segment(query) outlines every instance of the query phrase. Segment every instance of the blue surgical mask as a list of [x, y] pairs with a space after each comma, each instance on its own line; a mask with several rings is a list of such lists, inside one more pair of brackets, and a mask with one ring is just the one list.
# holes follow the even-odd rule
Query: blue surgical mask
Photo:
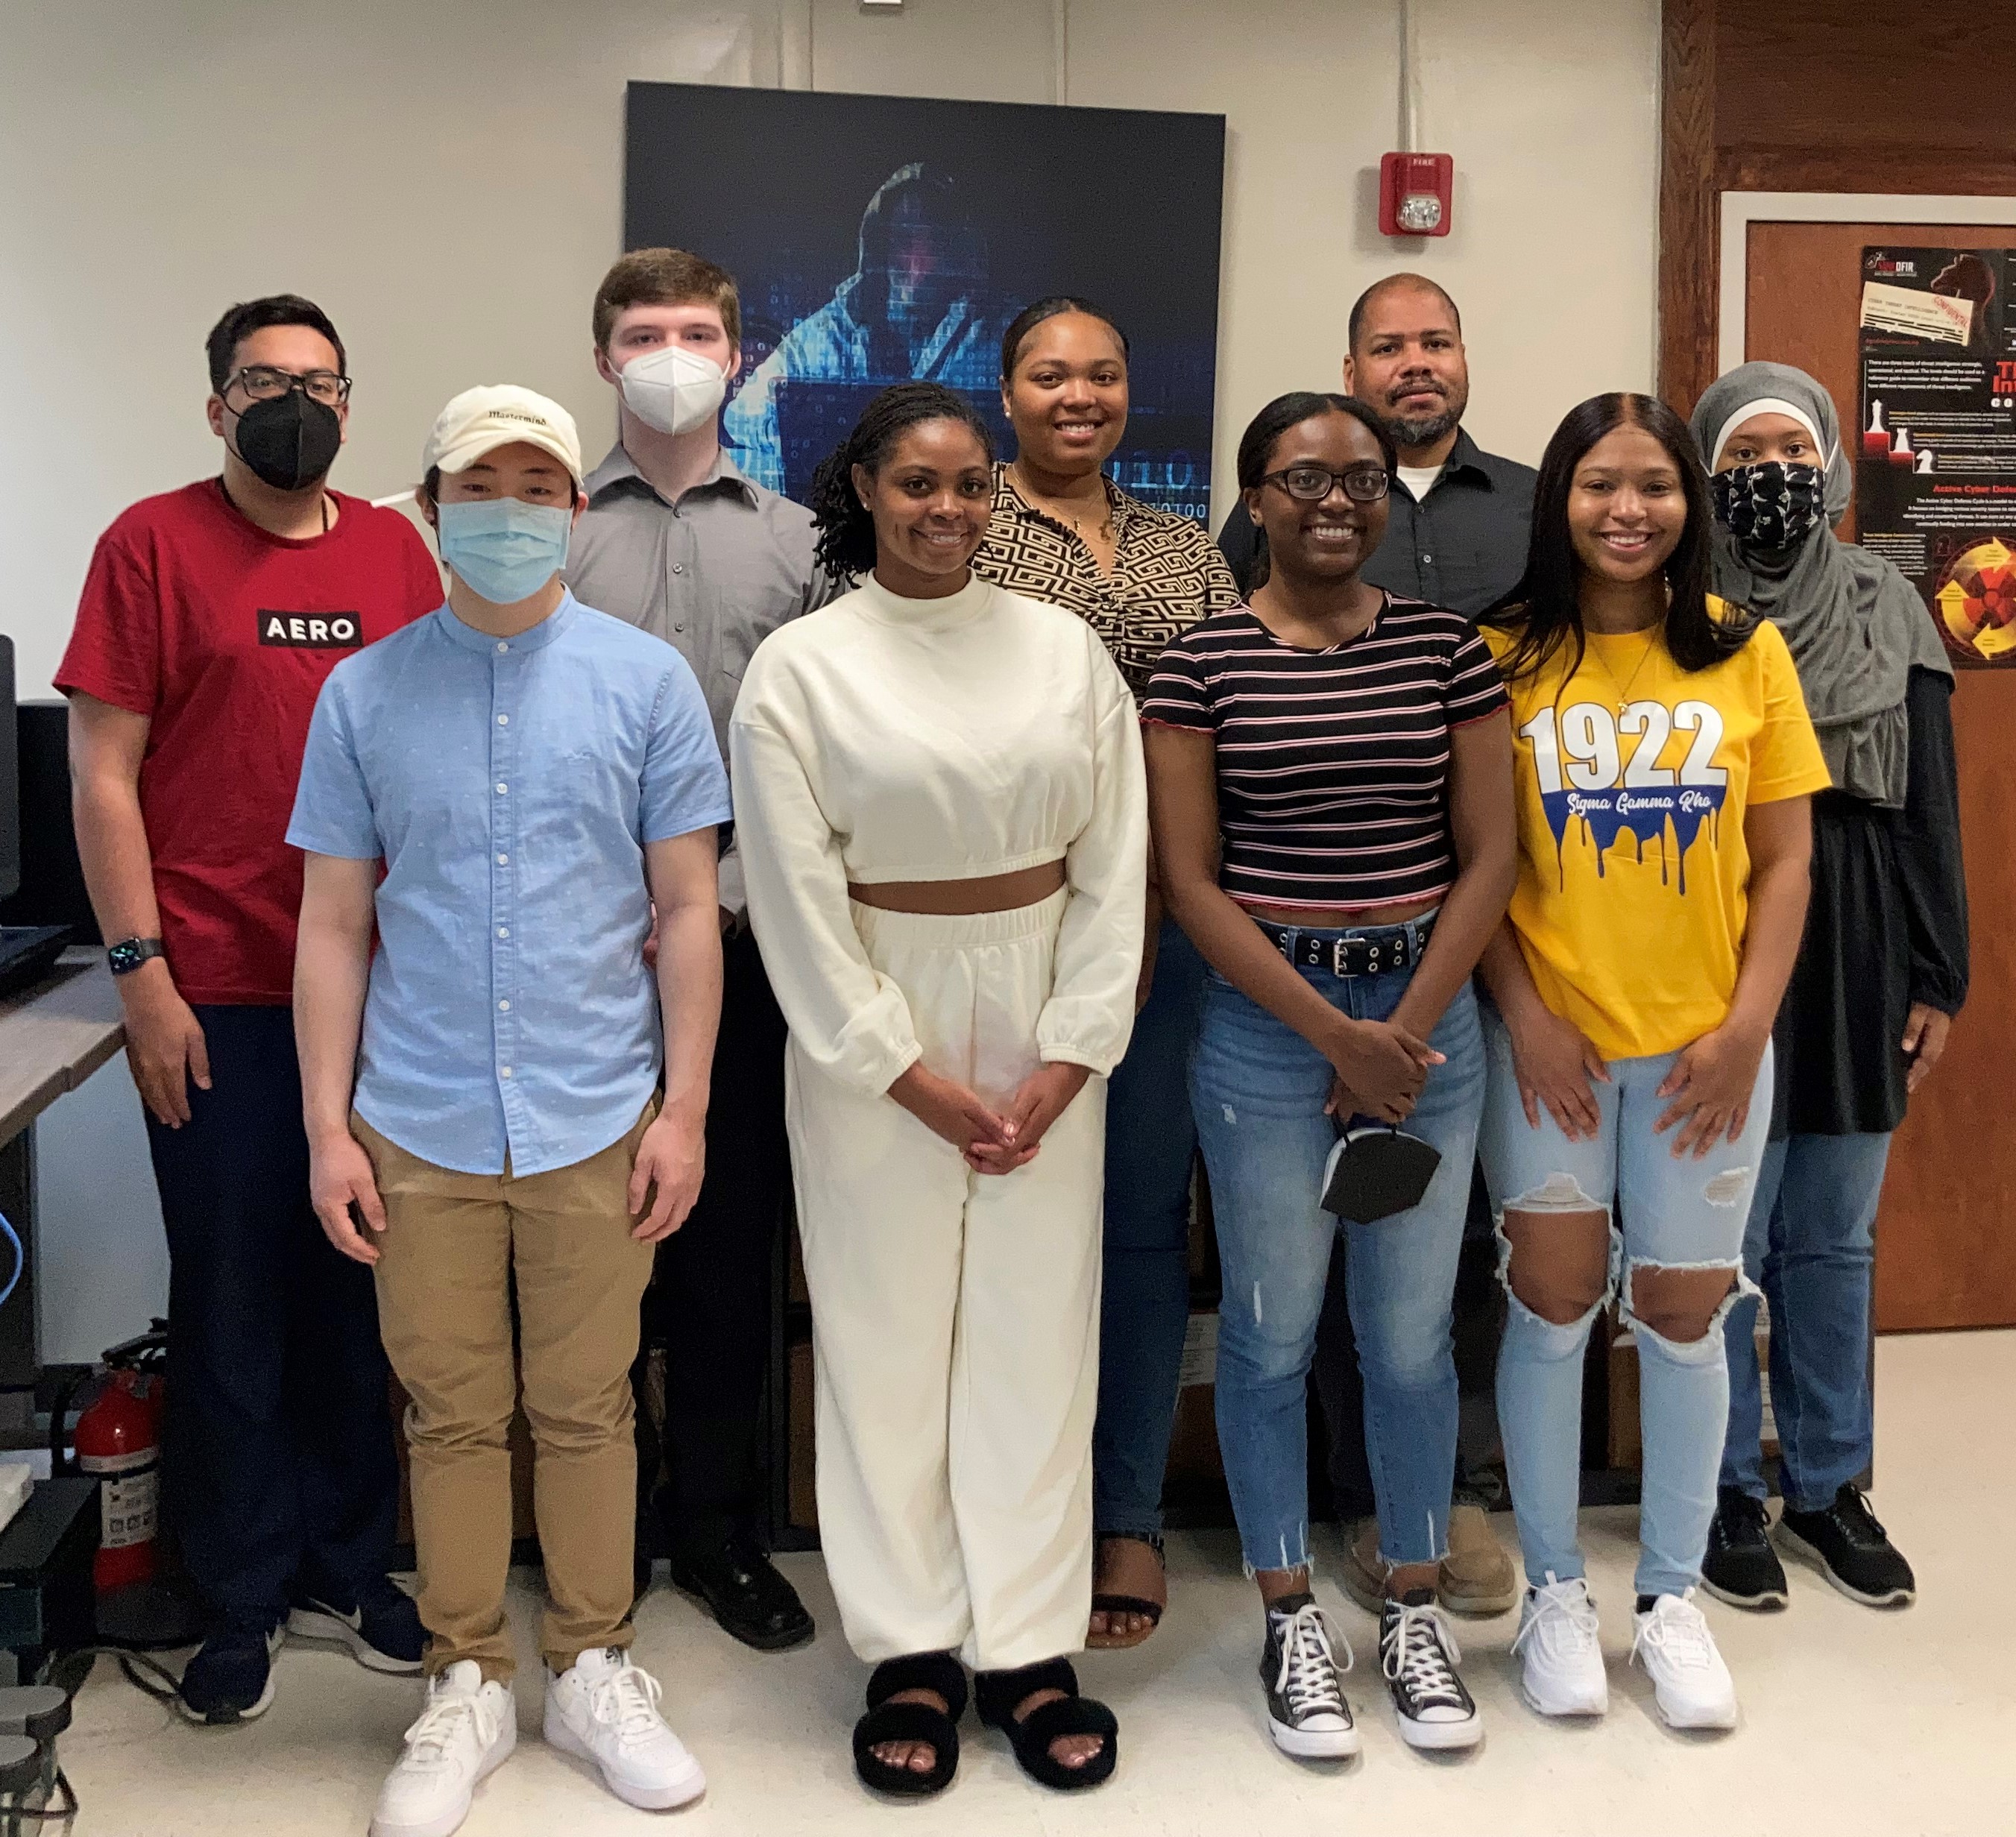
[[573, 519], [572, 506], [531, 504], [514, 498], [441, 504], [438, 507], [438, 546], [442, 561], [472, 589], [488, 601], [506, 604], [524, 600], [536, 593], [560, 571], [567, 560]]

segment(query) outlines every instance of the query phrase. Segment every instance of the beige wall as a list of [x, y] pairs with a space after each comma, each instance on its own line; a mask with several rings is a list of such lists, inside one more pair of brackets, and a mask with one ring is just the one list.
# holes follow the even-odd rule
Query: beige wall
[[[214, 469], [216, 448], [203, 423], [201, 337], [226, 302], [287, 287], [320, 299], [344, 330], [358, 382], [351, 445], [335, 477], [347, 490], [380, 495], [410, 484], [427, 423], [448, 394], [475, 380], [521, 380], [567, 402], [592, 447], [610, 438], [614, 417], [589, 362], [586, 308], [595, 279], [619, 247], [622, 88], [629, 78], [770, 84], [783, 77], [829, 88], [1041, 102], [1053, 94], [1051, 0], [911, 0], [899, 17], [864, 16], [853, 0], [784, 0], [781, 5], [627, 0], [0, 0], [0, 546], [10, 577], [0, 622], [18, 640], [23, 694], [46, 692], [95, 535], [125, 502]], [[1650, 386], [1654, 366], [1657, 9], [1652, 0], [1418, 0], [1427, 144], [1456, 158], [1455, 233], [1427, 244], [1389, 245], [1372, 225], [1377, 157], [1395, 141], [1396, 34], [1391, 0], [1071, 0], [1067, 100], [1082, 104], [1225, 112], [1229, 120], [1219, 383], [1219, 504], [1238, 429], [1271, 394], [1334, 382], [1349, 299], [1394, 265], [1420, 266], [1446, 283], [1463, 307], [1476, 384], [1471, 426], [1486, 445], [1530, 460], [1565, 407], [1599, 387]], [[1096, 218], [1125, 211], [1125, 190], [1089, 173], [1080, 207]]]

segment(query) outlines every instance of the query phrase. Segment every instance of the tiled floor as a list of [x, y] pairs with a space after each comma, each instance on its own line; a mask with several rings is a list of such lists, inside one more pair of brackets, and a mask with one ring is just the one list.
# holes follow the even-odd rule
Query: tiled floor
[[[1165, 1629], [1139, 1654], [1094, 1655], [1081, 1669], [1122, 1720], [1124, 1759], [1112, 1784], [1081, 1800], [1046, 1794], [1018, 1776], [999, 1741], [967, 1720], [961, 1777], [939, 1801], [901, 1809], [870, 1800], [853, 1781], [846, 1739], [864, 1674], [841, 1642], [817, 1558], [787, 1559], [822, 1626], [812, 1649], [766, 1659], [735, 1646], [682, 1597], [660, 1588], [639, 1612], [639, 1655], [665, 1682], [668, 1714], [708, 1768], [711, 1789], [697, 1806], [657, 1821], [690, 1837], [781, 1837], [859, 1832], [1145, 1837], [1325, 1832], [1604, 1833], [1971, 1833], [2016, 1830], [2016, 1599], [2002, 1536], [2016, 1521], [2016, 1332], [1886, 1340], [1879, 1346], [1879, 1511], [1918, 1569], [1920, 1605], [1888, 1615], [1856, 1607], [1796, 1567], [1791, 1612], [1764, 1619], [1708, 1606], [1744, 1698], [1744, 1726], [1727, 1738], [1678, 1738], [1654, 1721], [1642, 1673], [1626, 1670], [1631, 1515], [1591, 1512], [1587, 1538], [1614, 1680], [1611, 1715], [1588, 1729], [1542, 1725], [1517, 1700], [1507, 1652], [1515, 1618], [1465, 1625], [1466, 1674], [1488, 1717], [1487, 1742], [1471, 1756], [1436, 1760], [1406, 1749], [1364, 1662], [1352, 1684], [1366, 1737], [1363, 1756], [1340, 1768], [1287, 1761], [1266, 1742], [1255, 1673], [1258, 1619], [1229, 1536], [1180, 1537], [1171, 1547], [1174, 1604]], [[279, 1701], [261, 1721], [236, 1731], [190, 1729], [100, 1665], [62, 1747], [92, 1837], [359, 1833], [416, 1698], [410, 1681], [373, 1677], [334, 1653], [296, 1648], [282, 1657]], [[653, 1816], [622, 1807], [586, 1771], [543, 1746], [535, 1672], [520, 1680], [520, 1749], [479, 1793], [466, 1837], [644, 1832]], [[1334, 1589], [1323, 1590], [1339, 1623], [1363, 1648], [1371, 1623]]]

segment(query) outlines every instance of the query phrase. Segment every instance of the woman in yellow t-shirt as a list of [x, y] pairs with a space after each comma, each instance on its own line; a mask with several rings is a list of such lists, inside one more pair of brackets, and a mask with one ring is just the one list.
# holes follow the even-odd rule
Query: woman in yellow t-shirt
[[1607, 1706], [1605, 1677], [1576, 1529], [1583, 1352], [1594, 1320], [1618, 1291], [1639, 1349], [1643, 1480], [1633, 1655], [1647, 1664], [1662, 1716], [1676, 1727], [1732, 1727], [1736, 1692], [1694, 1595], [1712, 1512], [1729, 1391], [1721, 1320], [1741, 1292], [1744, 1227], [1769, 1122], [1772, 1025], [1799, 946], [1809, 888], [1809, 797], [1829, 783], [1786, 644], [1775, 628], [1709, 595], [1709, 489], [1687, 427], [1667, 406], [1640, 394], [1604, 394], [1573, 409], [1551, 440], [1541, 467], [1525, 578], [1485, 628], [1512, 696], [1521, 863], [1508, 917], [1484, 957], [1489, 1076], [1480, 1149], [1497, 1213], [1509, 1316], [1499, 1364], [1498, 1403], [1528, 1585], [1517, 1640], [1527, 1700], [1546, 1715], [1594, 1715]]

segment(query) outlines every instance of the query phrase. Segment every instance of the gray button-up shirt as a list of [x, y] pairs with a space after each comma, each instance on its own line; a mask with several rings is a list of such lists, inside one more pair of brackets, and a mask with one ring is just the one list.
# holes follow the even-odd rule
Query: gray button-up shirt
[[[723, 453], [704, 478], [669, 505], [645, 479], [619, 441], [584, 482], [590, 504], [573, 534], [564, 579], [578, 600], [666, 640], [685, 657], [700, 684], [725, 760], [729, 720], [751, 655], [770, 631], [833, 598], [839, 589], [814, 564], [812, 519], [806, 508], [747, 479]], [[746, 909], [740, 866], [731, 842], [721, 859], [719, 901], [739, 917]]]
[[[1396, 477], [1391, 490], [1387, 535], [1362, 570], [1364, 581], [1389, 592], [1475, 617], [1517, 585], [1525, 570], [1536, 476], [1532, 467], [1484, 452], [1460, 429], [1440, 477], [1418, 503]], [[1219, 546], [1243, 592], [1250, 592], [1257, 531], [1242, 503], [1236, 506], [1219, 534]]]

